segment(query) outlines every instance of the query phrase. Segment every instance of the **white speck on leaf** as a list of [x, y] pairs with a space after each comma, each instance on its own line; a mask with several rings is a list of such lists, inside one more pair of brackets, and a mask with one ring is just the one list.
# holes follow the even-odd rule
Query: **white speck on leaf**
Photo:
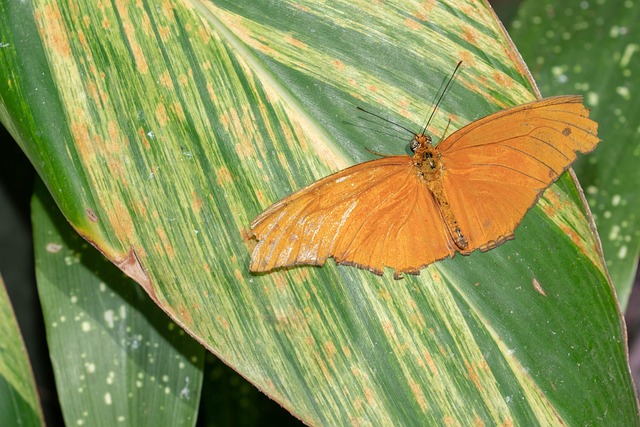
[[55, 243], [48, 243], [46, 246], [46, 251], [50, 253], [56, 253], [60, 251], [63, 247], [62, 245]]
[[609, 237], [609, 240], [615, 240], [618, 238], [620, 230], [620, 227], [617, 225], [612, 226], [612, 227], [608, 237]]
[[628, 249], [626, 245], [624, 245], [620, 247], [620, 248], [617, 255], [619, 259], [623, 259], [626, 257]]
[[187, 377], [185, 379], [185, 383], [184, 387], [180, 390], [179, 395], [180, 398], [185, 399], [189, 399], [190, 395], [189, 385], [190, 379], [191, 378]]
[[625, 86], [618, 86], [616, 89], [616, 93], [622, 97], [623, 99], [627, 100], [631, 99], [629, 88]]
[[104, 318], [108, 328], [112, 329], [114, 326], [114, 314], [113, 310], [106, 310], [104, 313]]

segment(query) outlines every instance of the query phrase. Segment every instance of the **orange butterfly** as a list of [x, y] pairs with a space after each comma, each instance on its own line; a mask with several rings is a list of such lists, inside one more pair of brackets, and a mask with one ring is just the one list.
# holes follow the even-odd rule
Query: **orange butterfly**
[[489, 250], [514, 237], [514, 231], [528, 210], [536, 203], [542, 192], [564, 172], [576, 158], [576, 152], [589, 153], [598, 145], [597, 123], [590, 119], [580, 96], [559, 96], [540, 100], [500, 111], [469, 124], [433, 147], [430, 135], [417, 133], [410, 143], [414, 156], [391, 156], [355, 165], [324, 178], [274, 204], [252, 221], [251, 228], [258, 242], [252, 254], [250, 268], [251, 272], [264, 272], [277, 268], [304, 264], [321, 265], [331, 256], [337, 264], [351, 265], [382, 275], [384, 265], [394, 269], [396, 280], [404, 273], [419, 274], [419, 270], [433, 262], [459, 252], [466, 255], [477, 249]]

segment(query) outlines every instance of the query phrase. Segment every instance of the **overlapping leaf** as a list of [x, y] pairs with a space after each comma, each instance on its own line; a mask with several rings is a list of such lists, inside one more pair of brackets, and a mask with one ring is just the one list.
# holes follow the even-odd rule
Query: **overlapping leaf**
[[42, 413], [36, 391], [34, 379], [28, 361], [28, 357], [2, 278], [0, 276], [0, 335], [3, 339], [0, 343], [0, 422], [4, 425], [22, 425], [35, 426], [44, 424]]
[[[546, 96], [569, 92], [584, 94], [587, 103], [592, 110], [592, 115], [600, 124], [600, 136], [604, 142], [588, 159], [580, 159], [575, 168], [583, 185], [601, 237], [606, 262], [622, 306], [626, 306], [636, 272], [640, 250], [640, 224], [637, 213], [640, 202], [640, 174], [637, 166], [640, 111], [637, 106], [638, 85], [636, 77], [640, 70], [640, 41], [633, 29], [640, 18], [640, 6], [631, 2], [622, 2], [613, 6], [605, 2], [587, 2], [560, 4], [553, 2], [532, 2], [527, 1], [514, 25], [514, 37], [540, 85], [542, 93]], [[553, 22], [553, 28], [549, 29], [549, 21]]]

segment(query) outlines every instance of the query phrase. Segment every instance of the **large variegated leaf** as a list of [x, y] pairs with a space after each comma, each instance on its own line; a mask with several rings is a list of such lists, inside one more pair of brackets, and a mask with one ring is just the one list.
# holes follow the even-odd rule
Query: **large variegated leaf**
[[[578, 190], [568, 173], [528, 214], [516, 232], [516, 240], [490, 252], [443, 261], [401, 281], [330, 263], [322, 268], [303, 267], [254, 277], [247, 269], [252, 242], [245, 237], [249, 221], [271, 203], [330, 172], [373, 157], [365, 148], [391, 153], [405, 152], [407, 136], [357, 115], [355, 105], [363, 106], [419, 130], [443, 81], [460, 58], [465, 64], [430, 129], [440, 136], [450, 118], [454, 129], [498, 109], [535, 99], [534, 84], [491, 10], [481, 2], [235, 2], [113, 3], [36, 1], [30, 5], [2, 2], [0, 63], [5, 70], [0, 117], [22, 146], [74, 228], [141, 284], [159, 305], [210, 350], [304, 421], [315, 424], [570, 423], [638, 423], [638, 409], [626, 362], [624, 334], [613, 292]], [[429, 239], [429, 224], [416, 228]]]

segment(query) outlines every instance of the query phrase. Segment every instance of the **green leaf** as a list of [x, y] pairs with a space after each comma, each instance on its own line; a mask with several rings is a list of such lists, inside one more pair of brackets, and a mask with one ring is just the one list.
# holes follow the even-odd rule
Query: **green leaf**
[[599, 1], [580, 2], [526, 1], [520, 11], [519, 17], [513, 24], [513, 36], [540, 87], [542, 94], [546, 96], [569, 93], [584, 94], [592, 116], [599, 124], [599, 135], [603, 141], [595, 152], [587, 158], [578, 160], [574, 168], [583, 186], [599, 232], [608, 269], [622, 307], [626, 306], [636, 273], [640, 251], [640, 219], [637, 212], [640, 201], [640, 179], [638, 139], [640, 135], [640, 111], [637, 100], [638, 86], [637, 77], [640, 72], [640, 42], [634, 30], [640, 19], [640, 5], [630, 1], [611, 2]]
[[10, 301], [3, 281], [0, 276], [0, 337], [3, 337], [0, 341], [0, 425], [7, 426], [17, 425], [28, 426], [44, 425], [40, 403], [37, 396], [35, 384], [28, 357]]
[[161, 426], [194, 425], [198, 409], [204, 350], [164, 314], [133, 281], [126, 277], [72, 230], [40, 183], [32, 204], [36, 269], [39, 295], [47, 328], [47, 339], [66, 425], [110, 425]]
[[[152, 299], [216, 355], [305, 422], [315, 424], [583, 424], [594, 421], [638, 425], [638, 409], [626, 359], [624, 333], [613, 292], [576, 186], [568, 174], [552, 187], [516, 230], [516, 239], [492, 251], [435, 263], [418, 276], [396, 281], [330, 262], [322, 268], [302, 267], [255, 277], [247, 271], [252, 242], [245, 238], [250, 220], [268, 205], [334, 170], [375, 157], [365, 148], [388, 153], [404, 153], [407, 136], [358, 116], [354, 106], [363, 106], [411, 128], [421, 129], [439, 87], [460, 58], [465, 65], [429, 129], [439, 137], [451, 118], [451, 131], [495, 110], [535, 99], [533, 82], [491, 10], [480, 2], [314, 2], [116, 3], [113, 9], [88, 1], [34, 3], [32, 12], [7, 3], [0, 33], [11, 49], [0, 49], [0, 63], [12, 71], [0, 93], [5, 110], [0, 117], [29, 156], [73, 227], [143, 286]], [[431, 224], [416, 224], [416, 231], [428, 238]]]

